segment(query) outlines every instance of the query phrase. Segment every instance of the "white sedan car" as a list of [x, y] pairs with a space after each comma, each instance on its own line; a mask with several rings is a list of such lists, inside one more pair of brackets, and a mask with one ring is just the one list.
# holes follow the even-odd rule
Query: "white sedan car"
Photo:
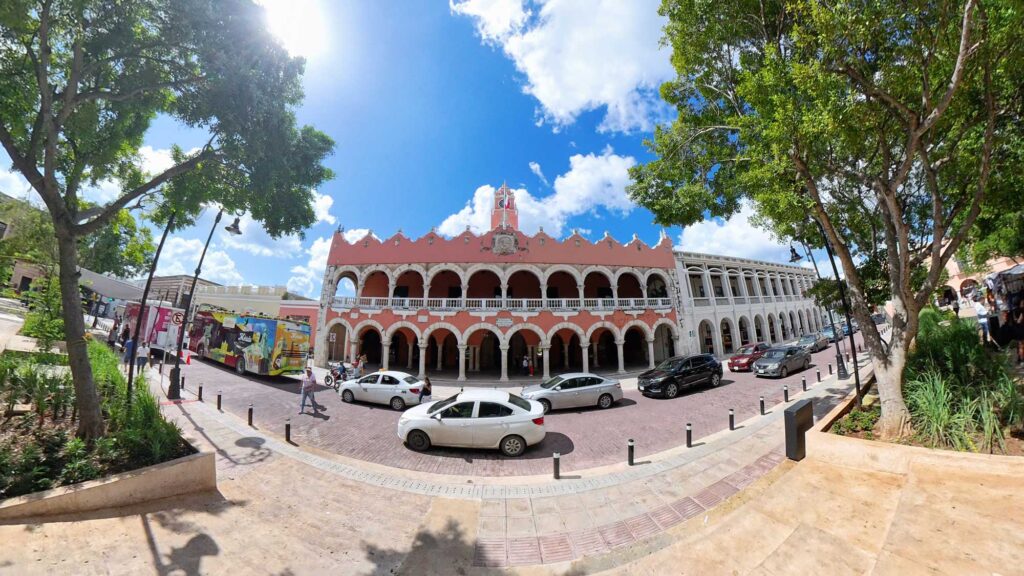
[[[403, 372], [393, 371], [378, 371], [352, 380], [348, 380], [339, 386], [339, 393], [344, 402], [362, 401], [389, 405], [394, 410], [402, 411], [408, 406], [420, 404], [419, 396], [424, 383], [414, 376]], [[423, 400], [427, 400], [431, 397], [427, 395]]]
[[513, 457], [521, 455], [527, 447], [541, 442], [545, 436], [543, 407], [539, 402], [528, 400], [507, 392], [491, 389], [477, 389], [462, 392], [444, 400], [421, 405], [406, 411], [400, 418], [397, 425], [398, 437], [414, 450], [424, 451], [434, 445], [443, 446], [498, 449], [505, 455]]

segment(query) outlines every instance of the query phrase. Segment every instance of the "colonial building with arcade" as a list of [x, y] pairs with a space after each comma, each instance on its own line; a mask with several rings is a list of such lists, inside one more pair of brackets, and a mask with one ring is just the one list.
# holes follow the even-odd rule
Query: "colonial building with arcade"
[[[370, 365], [428, 375], [441, 371], [462, 380], [478, 375], [503, 380], [532, 371], [539, 377], [574, 369], [624, 372], [631, 369], [645, 369], [681, 351], [676, 265], [671, 242], [663, 233], [657, 245], [650, 246], [635, 238], [623, 244], [608, 235], [593, 243], [576, 232], [561, 241], [542, 231], [530, 236], [519, 230], [515, 195], [506, 185], [495, 191], [490, 230], [480, 235], [468, 230], [450, 239], [433, 231], [413, 241], [399, 232], [383, 241], [370, 234], [350, 244], [340, 232], [334, 235], [323, 283], [314, 351], [315, 364], [365, 354]], [[354, 296], [339, 296], [338, 285], [347, 279], [354, 288]]]

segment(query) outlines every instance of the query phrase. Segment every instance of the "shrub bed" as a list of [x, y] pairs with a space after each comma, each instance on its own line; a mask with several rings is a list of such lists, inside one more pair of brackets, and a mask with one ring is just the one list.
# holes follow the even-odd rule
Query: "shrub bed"
[[[38, 357], [0, 355], [0, 398], [6, 415], [0, 423], [0, 499], [16, 496], [89, 480], [163, 462], [193, 453], [193, 449], [183, 440], [177, 426], [163, 418], [157, 400], [144, 384], [134, 387], [131, 408], [127, 408], [127, 384], [115, 353], [101, 343], [90, 340], [88, 349], [95, 381], [101, 397], [108, 435], [90, 445], [74, 437], [76, 418], [73, 387], [68, 370], [41, 363]], [[34, 409], [28, 414], [10, 415], [10, 407], [27, 403]]]

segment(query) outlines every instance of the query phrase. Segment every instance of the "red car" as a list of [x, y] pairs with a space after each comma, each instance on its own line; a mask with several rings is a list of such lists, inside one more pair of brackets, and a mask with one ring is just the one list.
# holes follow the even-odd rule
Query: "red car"
[[769, 344], [760, 341], [759, 343], [746, 345], [741, 348], [738, 353], [733, 356], [728, 360], [728, 364], [730, 371], [736, 372], [743, 371], [750, 371], [752, 366], [753, 362], [762, 357], [766, 351], [770, 348]]

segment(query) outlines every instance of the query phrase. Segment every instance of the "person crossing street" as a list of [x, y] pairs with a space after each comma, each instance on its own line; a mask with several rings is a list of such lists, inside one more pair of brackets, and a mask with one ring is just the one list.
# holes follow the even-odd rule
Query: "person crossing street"
[[314, 416], [317, 412], [317, 405], [315, 399], [314, 392], [316, 384], [316, 379], [311, 368], [307, 367], [304, 375], [301, 380], [300, 389], [300, 409], [299, 414], [303, 414], [305, 409], [305, 405], [307, 396], [312, 406]]

